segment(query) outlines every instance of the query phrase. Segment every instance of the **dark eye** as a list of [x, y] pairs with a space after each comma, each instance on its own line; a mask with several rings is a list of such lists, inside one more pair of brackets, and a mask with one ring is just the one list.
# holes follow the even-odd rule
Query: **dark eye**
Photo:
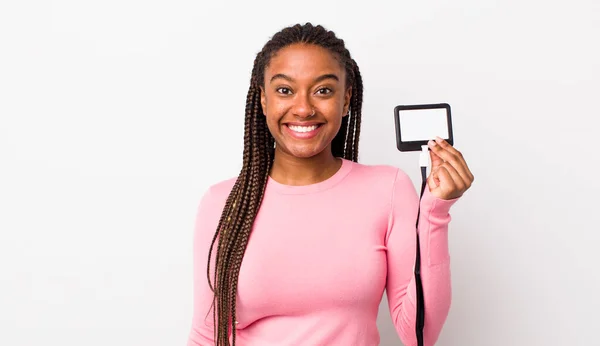
[[328, 88], [322, 88], [318, 90], [317, 93], [322, 95], [326, 95], [332, 92], [332, 90]]
[[291, 93], [291, 90], [289, 88], [281, 87], [282, 88], [277, 88], [276, 91], [283, 94], [287, 94]]

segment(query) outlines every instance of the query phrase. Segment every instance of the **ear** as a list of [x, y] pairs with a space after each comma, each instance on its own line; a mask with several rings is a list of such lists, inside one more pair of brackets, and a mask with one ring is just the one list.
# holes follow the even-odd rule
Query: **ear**
[[260, 93], [261, 105], [263, 114], [267, 115], [266, 114], [266, 97], [265, 92], [263, 87], [261, 85], [260, 89]]
[[343, 117], [347, 116], [349, 111], [351, 98], [352, 96], [352, 87], [348, 87], [346, 91], [344, 96], [344, 100]]

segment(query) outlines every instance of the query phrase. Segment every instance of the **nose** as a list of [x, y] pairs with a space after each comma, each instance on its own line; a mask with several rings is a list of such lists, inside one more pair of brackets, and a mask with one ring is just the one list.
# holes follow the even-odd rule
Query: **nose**
[[305, 118], [309, 117], [313, 115], [314, 109], [310, 101], [308, 96], [304, 93], [298, 93], [294, 104], [293, 111], [294, 115], [301, 118]]

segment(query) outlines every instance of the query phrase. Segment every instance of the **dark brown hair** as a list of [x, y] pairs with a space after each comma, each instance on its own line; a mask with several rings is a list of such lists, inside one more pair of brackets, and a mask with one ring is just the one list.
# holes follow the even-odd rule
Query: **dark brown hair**
[[[228, 335], [231, 330], [233, 346], [235, 342], [236, 298], [239, 272], [253, 223], [261, 202], [274, 156], [274, 139], [268, 129], [260, 102], [260, 87], [264, 85], [264, 76], [265, 70], [274, 54], [284, 47], [297, 43], [314, 44], [329, 50], [345, 69], [346, 75], [347, 87], [353, 87], [348, 116], [343, 117], [340, 129], [332, 142], [332, 155], [357, 162], [360, 130], [363, 87], [359, 68], [346, 48], [343, 40], [336, 37], [335, 33], [319, 25], [315, 26], [308, 23], [304, 25], [298, 24], [284, 29], [274, 35], [257, 55], [254, 61], [246, 103], [243, 160], [241, 171], [228, 197], [213, 238], [209, 253], [207, 273], [209, 284], [215, 294], [213, 303], [216, 307], [213, 311], [215, 330], [215, 346], [230, 346]], [[213, 287], [210, 276], [210, 262], [215, 243], [217, 250]]]

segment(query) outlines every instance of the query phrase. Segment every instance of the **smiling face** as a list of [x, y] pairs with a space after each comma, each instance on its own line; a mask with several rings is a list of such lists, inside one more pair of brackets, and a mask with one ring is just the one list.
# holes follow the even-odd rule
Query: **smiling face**
[[351, 88], [346, 88], [346, 74], [340, 62], [327, 49], [311, 44], [293, 44], [279, 50], [271, 59], [264, 73], [264, 84], [261, 88], [261, 103], [269, 130], [275, 140], [277, 155], [288, 155], [299, 158], [309, 158], [318, 155], [331, 155], [331, 143], [341, 127], [342, 118], [347, 115], [351, 97]]

